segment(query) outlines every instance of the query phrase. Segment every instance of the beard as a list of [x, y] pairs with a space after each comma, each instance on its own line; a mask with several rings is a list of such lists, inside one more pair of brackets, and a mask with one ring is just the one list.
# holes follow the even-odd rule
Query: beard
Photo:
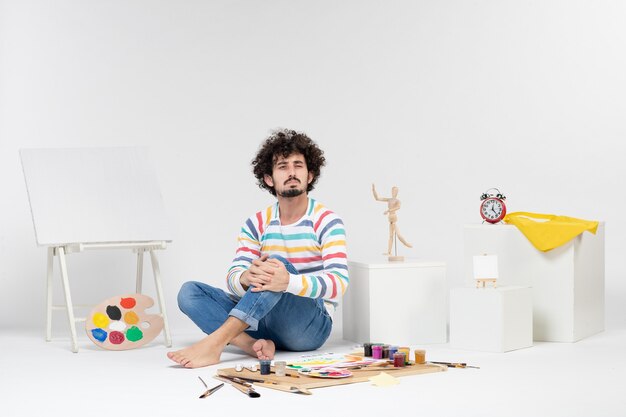
[[304, 189], [290, 188], [292, 189], [287, 189], [279, 191], [278, 194], [282, 197], [289, 198], [296, 197], [304, 193]]

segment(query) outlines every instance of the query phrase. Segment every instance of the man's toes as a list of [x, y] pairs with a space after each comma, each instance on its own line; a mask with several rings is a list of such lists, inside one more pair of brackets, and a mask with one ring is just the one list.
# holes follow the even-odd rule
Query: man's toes
[[185, 358], [185, 357], [178, 353], [174, 353], [176, 354], [172, 355], [172, 360], [181, 365], [185, 365], [183, 364], [189, 361], [189, 360]]

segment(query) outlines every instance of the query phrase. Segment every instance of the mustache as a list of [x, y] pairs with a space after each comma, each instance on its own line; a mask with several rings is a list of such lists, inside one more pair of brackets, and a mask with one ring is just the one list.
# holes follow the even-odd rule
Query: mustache
[[296, 177], [289, 177], [284, 183], [283, 185], [286, 185], [289, 181], [294, 180], [295, 180], [299, 183], [301, 183], [301, 181]]

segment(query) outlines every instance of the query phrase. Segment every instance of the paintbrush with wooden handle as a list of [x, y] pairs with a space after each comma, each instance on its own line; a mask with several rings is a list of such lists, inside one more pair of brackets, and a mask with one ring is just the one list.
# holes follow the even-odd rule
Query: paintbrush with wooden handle
[[262, 386], [268, 388], [282, 391], [287, 392], [295, 393], [299, 393], [307, 395], [312, 395], [312, 392], [310, 390], [286, 383], [269, 380], [260, 378], [250, 377], [234, 377], [223, 375], [218, 374], [219, 378], [227, 379], [236, 382], [240, 381], [245, 382], [251, 382], [255, 385]]
[[208, 386], [200, 376], [198, 376], [198, 377], [207, 390], [202, 394], [201, 394], [199, 398], [205, 398], [209, 396], [219, 389], [224, 386], [224, 383], [218, 385], [214, 387], [210, 388]]
[[233, 378], [216, 375], [215, 374], [214, 378], [228, 383], [235, 388], [252, 398], [256, 398], [261, 397], [259, 393], [255, 391], [251, 384], [238, 378]]
[[429, 363], [444, 365], [448, 367], [457, 368], [470, 368], [481, 369], [479, 368], [480, 367], [467, 365], [466, 363], [457, 363], [445, 362], [429, 361]]

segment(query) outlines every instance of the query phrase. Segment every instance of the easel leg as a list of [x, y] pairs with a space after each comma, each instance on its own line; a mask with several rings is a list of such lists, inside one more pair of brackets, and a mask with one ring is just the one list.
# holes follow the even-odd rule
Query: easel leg
[[78, 351], [77, 337], [76, 333], [74, 312], [73, 311], [73, 306], [71, 298], [69, 283], [67, 272], [65, 256], [65, 249], [62, 247], [58, 247], [58, 252], [61, 274], [64, 290], [66, 303], [66, 307], [71, 334], [72, 342], [72, 352], [77, 353]]
[[156, 289], [160, 308], [161, 312], [164, 322], [164, 329], [165, 343], [166, 347], [172, 347], [171, 338], [169, 330], [169, 326], [166, 313], [160, 276], [160, 271], [158, 261], [155, 254], [153, 250], [150, 250], [150, 254]]
[[47, 283], [46, 292], [47, 290], [46, 299], [46, 341], [50, 342], [52, 338], [52, 288], [53, 268], [54, 248], [49, 246], [47, 257]]
[[136, 293], [141, 295], [142, 289], [143, 266], [144, 253], [144, 249], [140, 249], [138, 250], [137, 251], [137, 265], [136, 288]]

